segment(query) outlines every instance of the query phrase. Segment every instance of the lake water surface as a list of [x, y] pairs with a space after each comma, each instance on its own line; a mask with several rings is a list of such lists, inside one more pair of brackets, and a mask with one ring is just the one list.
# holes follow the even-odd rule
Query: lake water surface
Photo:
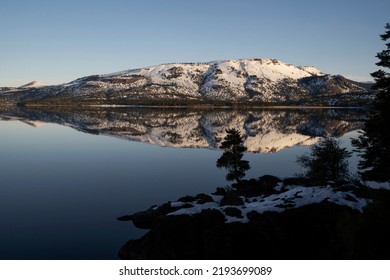
[[[230, 110], [197, 111], [173, 109], [162, 110], [141, 108], [111, 108], [82, 110], [48, 109], [42, 110], [3, 108], [0, 113], [0, 259], [116, 259], [119, 248], [130, 239], [141, 237], [146, 231], [137, 229], [130, 223], [116, 221], [117, 217], [143, 210], [153, 205], [202, 192], [211, 193], [217, 187], [229, 184], [225, 179], [226, 170], [216, 168], [215, 162], [223, 154], [218, 148], [228, 128], [236, 128], [241, 132], [248, 150], [244, 158], [250, 161], [251, 169], [247, 173], [247, 178], [258, 177], [268, 174], [284, 177], [291, 176], [300, 171], [295, 162], [297, 156], [305, 152], [324, 135], [335, 135], [343, 139], [343, 145], [349, 147], [351, 137], [356, 137], [357, 130], [361, 128], [365, 112], [358, 110], [297, 109], [236, 111]], [[352, 157], [352, 163], [356, 165], [356, 157]]]

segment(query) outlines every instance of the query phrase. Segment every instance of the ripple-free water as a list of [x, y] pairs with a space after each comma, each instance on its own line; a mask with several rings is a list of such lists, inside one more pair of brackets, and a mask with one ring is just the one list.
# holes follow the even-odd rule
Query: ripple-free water
[[[299, 170], [295, 163], [296, 157], [309, 150], [308, 143], [315, 143], [319, 136], [304, 135], [305, 131], [310, 131], [309, 127], [301, 128], [304, 143], [297, 143], [297, 130], [292, 132], [290, 147], [283, 137], [289, 134], [291, 129], [285, 127], [273, 131], [261, 115], [249, 116], [242, 112], [239, 119], [230, 118], [222, 124], [204, 119], [205, 115], [195, 115], [195, 124], [192, 116], [191, 122], [186, 123], [183, 119], [165, 119], [148, 124], [152, 120], [142, 119], [140, 124], [127, 113], [128, 119], [92, 119], [73, 116], [73, 122], [68, 119], [58, 122], [58, 116], [53, 120], [42, 118], [7, 114], [0, 123], [0, 259], [116, 259], [118, 250], [129, 239], [140, 237], [145, 231], [134, 228], [130, 222], [120, 222], [115, 219], [120, 216], [143, 210], [153, 205], [175, 200], [182, 196], [213, 192], [217, 186], [226, 186], [225, 170], [216, 168], [215, 162], [223, 152], [216, 148], [220, 142], [225, 129], [234, 126], [241, 128], [247, 139], [257, 139], [249, 143], [262, 145], [261, 140], [267, 141], [264, 147], [250, 147], [267, 152], [247, 153], [244, 158], [250, 161], [251, 169], [247, 173], [247, 178], [257, 177], [267, 174], [283, 177], [295, 175]], [[96, 134], [101, 124], [106, 129], [108, 120], [115, 125], [121, 122], [137, 125], [139, 130], [136, 134], [127, 128], [106, 130], [103, 135]], [[343, 143], [349, 147], [349, 137], [357, 134], [348, 130]], [[188, 147], [185, 141], [201, 145], [209, 143], [209, 147]], [[190, 131], [192, 126], [194, 137], [179, 135]], [[285, 147], [266, 147], [282, 141]], [[84, 132], [90, 132], [92, 126], [97, 129], [92, 134]], [[167, 130], [176, 120], [179, 124]], [[265, 148], [271, 148], [276, 151], [271, 153]], [[181, 116], [191, 115], [182, 111]], [[203, 134], [207, 139], [200, 139]], [[276, 137], [272, 143], [272, 135]], [[187, 129], [180, 130], [180, 126]]]

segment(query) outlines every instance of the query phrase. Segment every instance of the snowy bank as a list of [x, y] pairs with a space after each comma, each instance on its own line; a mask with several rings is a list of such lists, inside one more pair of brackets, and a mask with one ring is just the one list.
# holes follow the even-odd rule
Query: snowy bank
[[390, 192], [382, 189], [377, 190], [364, 186], [350, 183], [338, 184], [330, 182], [325, 186], [319, 186], [301, 178], [290, 178], [282, 180], [274, 176], [266, 175], [258, 179], [244, 180], [232, 187], [219, 188], [212, 194], [203, 194], [182, 197], [175, 201], [152, 207], [147, 210], [118, 218], [122, 221], [132, 221], [135, 226], [150, 230], [138, 240], [131, 240], [122, 246], [118, 254], [121, 259], [390, 259], [389, 220], [390, 215]]

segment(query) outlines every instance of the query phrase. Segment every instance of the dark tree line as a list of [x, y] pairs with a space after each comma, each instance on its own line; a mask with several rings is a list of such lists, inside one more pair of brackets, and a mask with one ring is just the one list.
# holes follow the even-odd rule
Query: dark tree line
[[384, 70], [390, 68], [390, 25], [388, 22], [385, 27], [386, 31], [380, 36], [382, 40], [386, 42], [386, 49], [380, 52], [375, 56], [380, 60], [375, 64], [383, 68], [371, 74], [375, 81], [374, 89], [378, 90], [369, 118], [366, 122], [362, 133], [358, 139], [354, 139], [353, 144], [361, 154], [362, 158], [359, 164], [360, 174], [364, 180], [387, 181], [390, 179], [390, 73]]

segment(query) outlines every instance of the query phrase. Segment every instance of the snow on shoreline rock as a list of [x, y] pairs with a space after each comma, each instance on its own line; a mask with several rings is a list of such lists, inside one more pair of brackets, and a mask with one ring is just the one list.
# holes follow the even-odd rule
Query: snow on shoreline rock
[[[377, 191], [369, 188], [348, 183], [336, 184], [329, 182], [328, 186], [308, 186], [313, 183], [299, 178], [288, 178], [282, 182], [272, 183], [276, 177], [266, 175], [258, 179], [256, 185], [252, 179], [234, 188], [220, 188], [212, 195], [202, 194], [180, 198], [176, 201], [153, 207], [145, 211], [117, 218], [122, 221], [132, 220], [134, 226], [150, 230], [140, 238], [127, 241], [120, 249], [118, 254], [121, 259], [289, 259], [369, 259], [373, 256], [388, 259], [388, 250], [384, 242], [388, 242], [388, 234], [381, 235], [374, 230], [379, 226], [380, 231], [386, 232], [388, 216], [382, 216], [379, 225], [372, 217], [376, 218], [389, 208], [378, 207]], [[372, 238], [379, 237], [381, 241], [372, 247]], [[374, 233], [367, 236], [367, 230], [371, 232], [373, 226]], [[355, 250], [362, 244], [368, 244], [361, 249]]]
[[225, 223], [239, 222], [240, 223], [248, 223], [250, 220], [250, 216], [272, 212], [281, 213], [287, 210], [296, 209], [311, 205], [318, 205], [325, 202], [349, 208], [356, 211], [363, 212], [363, 209], [372, 201], [368, 197], [359, 195], [359, 187], [351, 184], [346, 184], [338, 186], [334, 186], [331, 182], [326, 186], [308, 186], [288, 184], [273, 176], [266, 175], [256, 180], [245, 181], [242, 185], [231, 189], [217, 188], [216, 192], [212, 194], [199, 194], [195, 196], [188, 196], [180, 198], [176, 201], [166, 203], [132, 215], [118, 218], [120, 220], [132, 220], [135, 226], [146, 229], [150, 228], [157, 219], [164, 216], [175, 216], [186, 215], [191, 216], [203, 213], [206, 211], [216, 211], [223, 215]]
[[[217, 195], [213, 195], [212, 197], [214, 201], [200, 204], [196, 202], [189, 202], [185, 203], [181, 202], [171, 202], [171, 207], [180, 207], [186, 205], [186, 207], [167, 214], [169, 215], [183, 215], [181, 214], [191, 215], [199, 213], [204, 210], [209, 209], [215, 209], [220, 211], [225, 215], [226, 223], [235, 222], [240, 222], [245, 223], [249, 222], [247, 214], [254, 211], [260, 214], [267, 212], [282, 212], [288, 209], [298, 208], [307, 205], [319, 203], [325, 201], [331, 202], [340, 205], [349, 207], [352, 209], [362, 212], [364, 207], [368, 204], [370, 200], [356, 196], [352, 191], [338, 191], [329, 185], [327, 186], [317, 186], [313, 187], [295, 186], [289, 186], [283, 191], [277, 194], [268, 195], [263, 195], [256, 197], [252, 197], [248, 198], [242, 197], [244, 204], [232, 206], [228, 205], [224, 206], [220, 206], [220, 202], [223, 196]], [[239, 210], [242, 214], [237, 217], [227, 215], [225, 209], [233, 207]]]
[[390, 182], [380, 182], [370, 181], [366, 181], [365, 183], [369, 188], [374, 189], [383, 189], [390, 190]]

